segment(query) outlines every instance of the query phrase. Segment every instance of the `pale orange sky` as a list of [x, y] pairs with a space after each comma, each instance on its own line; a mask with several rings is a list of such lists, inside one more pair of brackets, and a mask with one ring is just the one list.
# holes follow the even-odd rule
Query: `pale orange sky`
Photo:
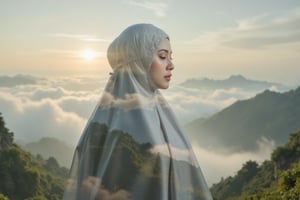
[[[106, 50], [110, 42], [126, 27], [135, 23], [151, 23], [165, 30], [170, 36], [174, 53], [175, 73], [175, 81], [179, 82], [192, 77], [202, 77], [223, 78], [235, 74], [241, 74], [254, 79], [266, 80], [292, 84], [300, 84], [298, 77], [300, 73], [299, 61], [300, 43], [300, 2], [296, 0], [280, 1], [282, 0], [248, 1], [230, 0], [225, 2], [215, 1], [193, 0], [188, 3], [177, 0], [166, 0], [162, 1], [150, 0], [141, 1], [129, 0], [121, 0], [112, 2], [86, 1], [46, 0], [42, 1], [34, 0], [22, 1], [13, 0], [0, 2], [0, 23], [1, 27], [0, 38], [0, 66], [2, 75], [22, 73], [47, 75], [51, 74], [56, 75], [108, 73], [110, 69], [106, 59]], [[88, 60], [82, 57], [82, 52], [86, 49], [90, 49], [97, 55], [94, 59]]]

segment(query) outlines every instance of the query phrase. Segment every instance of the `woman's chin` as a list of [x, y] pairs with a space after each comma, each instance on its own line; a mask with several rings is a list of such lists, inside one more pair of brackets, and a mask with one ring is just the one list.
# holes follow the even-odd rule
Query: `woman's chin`
[[169, 83], [168, 85], [164, 85], [158, 88], [163, 89], [168, 89], [169, 87]]

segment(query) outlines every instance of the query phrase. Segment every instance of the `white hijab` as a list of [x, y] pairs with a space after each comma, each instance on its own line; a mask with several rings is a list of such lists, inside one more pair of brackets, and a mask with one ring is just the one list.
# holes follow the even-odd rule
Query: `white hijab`
[[150, 24], [136, 24], [125, 29], [111, 44], [108, 49], [107, 56], [113, 72], [107, 84], [102, 97], [99, 103], [86, 126], [75, 152], [68, 186], [65, 192], [64, 199], [99, 199], [103, 200], [118, 199], [148, 200], [152, 199], [159, 200], [181, 200], [212, 199], [210, 193], [191, 147], [171, 109], [160, 93], [157, 87], [151, 78], [150, 69], [153, 57], [162, 41], [169, 36], [164, 31]]

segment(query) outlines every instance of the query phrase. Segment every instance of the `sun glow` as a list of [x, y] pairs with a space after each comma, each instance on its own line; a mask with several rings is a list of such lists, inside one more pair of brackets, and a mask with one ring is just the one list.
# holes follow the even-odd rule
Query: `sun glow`
[[92, 50], [88, 49], [87, 49], [83, 51], [82, 50], [81, 57], [82, 57], [87, 60], [92, 60], [96, 58], [97, 56], [96, 52]]

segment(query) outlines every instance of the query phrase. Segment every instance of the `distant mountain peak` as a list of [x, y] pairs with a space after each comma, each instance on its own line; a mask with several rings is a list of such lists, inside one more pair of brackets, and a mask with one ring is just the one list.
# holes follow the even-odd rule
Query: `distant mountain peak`
[[12, 87], [20, 85], [25, 85], [36, 84], [39, 79], [35, 77], [29, 75], [25, 75], [20, 74], [13, 76], [0, 76], [0, 87]]
[[262, 91], [266, 89], [272, 88], [276, 88], [276, 90], [282, 91], [287, 90], [287, 87], [281, 84], [264, 81], [254, 80], [248, 79], [244, 76], [239, 74], [235, 75], [232, 75], [226, 79], [218, 80], [206, 78], [198, 79], [193, 78], [189, 79], [182, 83], [181, 84], [182, 86], [191, 88], [204, 89], [208, 89], [213, 90], [218, 89], [222, 89], [239, 88], [247, 90], [255, 90]]
[[237, 75], [232, 75], [227, 79], [232, 80], [247, 80], [245, 77], [239, 74]]

